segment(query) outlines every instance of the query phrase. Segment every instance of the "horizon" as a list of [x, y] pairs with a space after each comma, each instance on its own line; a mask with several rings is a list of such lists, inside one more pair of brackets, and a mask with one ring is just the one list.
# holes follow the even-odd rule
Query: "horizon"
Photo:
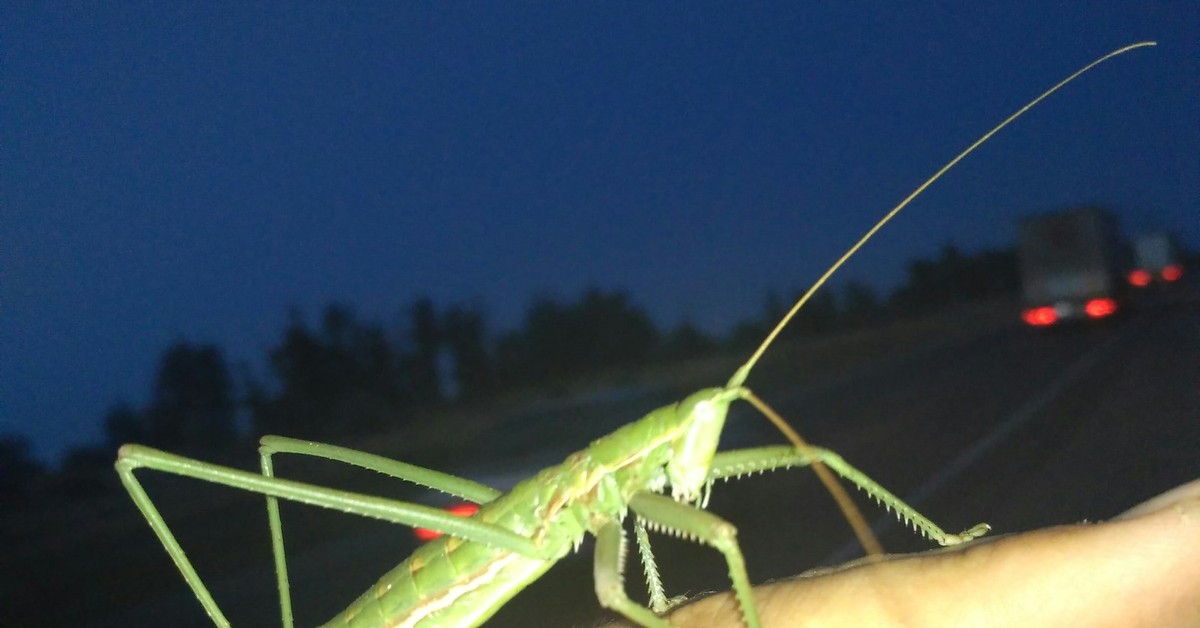
[[310, 320], [329, 302], [349, 303], [361, 319], [385, 321], [422, 294], [439, 304], [482, 302], [494, 333], [514, 326], [537, 295], [573, 298], [588, 286], [623, 290], [663, 329], [687, 319], [709, 334], [760, 313], [766, 293], [802, 290], [885, 211], [969, 143], [1044, 89], [1098, 56], [1135, 41], [1154, 39], [1159, 46], [1113, 59], [1054, 96], [970, 156], [894, 221], [833, 279], [864, 282], [881, 294], [901, 282], [907, 262], [954, 242], [966, 253], [1012, 245], [1020, 216], [1082, 204], [1110, 206], [1128, 237], [1159, 228], [1174, 232], [1191, 252], [1200, 248], [1200, 105], [1194, 97], [1200, 72], [1200, 6], [1148, 7], [1132, 1], [1074, 13], [1029, 2], [1003, 7], [874, 6], [870, 11], [838, 7], [393, 7], [385, 5], [278, 7], [10, 7], [0, 10], [3, 91], [0, 235], [0, 367], [0, 434], [27, 435], [40, 461], [101, 438], [100, 419], [119, 400], [143, 407], [160, 354], [177, 338], [218, 345], [231, 366], [246, 361], [258, 375], [293, 306]]

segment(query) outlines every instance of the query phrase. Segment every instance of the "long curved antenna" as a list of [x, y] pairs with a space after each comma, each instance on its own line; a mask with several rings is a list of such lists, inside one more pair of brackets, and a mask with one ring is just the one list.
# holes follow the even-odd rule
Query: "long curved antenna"
[[[1097, 59], [1065, 78], [1019, 109], [982, 136], [942, 167], [887, 213], [834, 263], [829, 267], [780, 320], [747, 361], [737, 369], [725, 387], [742, 389], [741, 396], [752, 404], [780, 430], [794, 447], [801, 451], [811, 451], [811, 446], [794, 431], [786, 421], [744, 386], [744, 382], [757, 362], [789, 322], [827, 280], [888, 222], [939, 178], [1001, 130], [1055, 92], [1101, 63], [1135, 49], [1157, 45], [1152, 41], [1144, 41], [1117, 49]], [[812, 467], [822, 483], [834, 498], [868, 556], [877, 557], [883, 555], [883, 549], [859, 510], [833, 475], [823, 464], [814, 459]]]
[[742, 385], [757, 362], [794, 316], [826, 281], [890, 220], [943, 175], [998, 132], [1049, 96], [1091, 69], [1112, 58], [1138, 48], [1157, 45], [1152, 41], [1144, 41], [1117, 49], [1095, 60], [1064, 79], [1022, 107], [973, 143], [941, 168], [886, 214], [851, 247], [805, 292], [782, 318], [744, 365], [738, 369], [727, 383], [727, 387], [738, 387]]

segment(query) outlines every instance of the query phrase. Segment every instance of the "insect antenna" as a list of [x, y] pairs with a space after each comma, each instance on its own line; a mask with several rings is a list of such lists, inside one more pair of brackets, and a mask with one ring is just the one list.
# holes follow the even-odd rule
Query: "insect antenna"
[[[886, 224], [937, 180], [997, 133], [1054, 93], [1088, 71], [1110, 59], [1135, 49], [1157, 45], [1152, 41], [1143, 41], [1119, 48], [1091, 62], [1059, 82], [1026, 104], [979, 138], [938, 170], [880, 219], [814, 282], [779, 321], [746, 362], [737, 369], [726, 385], [727, 388], [743, 388], [743, 397], [763, 413], [788, 439], [797, 449], [808, 450], [809, 446], [781, 416], [743, 386], [751, 371], [776, 338], [819, 288]], [[882, 549], [861, 514], [832, 474], [825, 466], [814, 460], [813, 469], [837, 502], [869, 555], [882, 554]]]

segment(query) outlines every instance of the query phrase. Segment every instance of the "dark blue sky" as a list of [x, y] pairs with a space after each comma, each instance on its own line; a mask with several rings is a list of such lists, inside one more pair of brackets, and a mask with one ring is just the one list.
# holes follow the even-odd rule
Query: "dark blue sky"
[[1200, 3], [1056, 3], [1037, 1], [956, 7], [935, 3], [781, 3], [771, 6], [624, 3], [593, 7], [497, 3], [403, 8], [357, 3], [316, 7], [89, 3], [0, 9], [0, 431], [27, 434], [45, 459], [100, 436], [100, 417], [115, 400], [145, 403], [158, 355], [175, 339], [214, 343], [258, 369], [295, 305], [311, 317], [329, 300], [345, 300], [366, 318], [390, 319], [417, 296], [482, 302], [498, 327], [513, 326], [536, 293], [572, 297], [586, 285], [625, 289], [663, 325], [689, 319], [712, 331], [759, 312], [765, 290], [804, 287], [872, 222], [947, 159], [1028, 99], [1096, 56], [1137, 40], [1156, 39], [1161, 45], [1117, 59], [1055, 97], [952, 172], [853, 261], [842, 275], [890, 288], [903, 276], [904, 262], [953, 241], [970, 250], [1011, 244], [1017, 216], [1092, 201], [1115, 208], [1129, 234], [1159, 226], [1176, 230], [1191, 247], [1200, 243]]

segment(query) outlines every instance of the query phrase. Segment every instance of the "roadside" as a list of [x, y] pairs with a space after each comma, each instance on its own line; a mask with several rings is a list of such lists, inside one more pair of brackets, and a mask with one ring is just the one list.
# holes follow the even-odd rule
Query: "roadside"
[[[596, 437], [699, 388], [723, 384], [744, 356], [723, 356], [598, 378], [591, 387], [560, 397], [501, 401], [496, 407], [446, 410], [405, 430], [353, 442], [346, 445], [472, 477], [503, 489], [539, 468], [553, 464]], [[149, 604], [166, 596], [194, 604], [170, 562], [122, 493], [95, 497], [55, 512], [34, 513], [5, 522], [9, 542], [0, 571], [5, 602], [5, 618], [14, 625], [91, 625], [104, 617]], [[886, 363], [934, 344], [955, 342], [1014, 325], [1009, 303], [993, 302], [963, 307], [923, 319], [893, 322], [822, 338], [804, 339], [774, 348], [749, 384], [758, 389], [803, 394], [855, 380], [871, 369], [886, 369]], [[146, 483], [184, 545], [194, 554], [198, 569], [223, 590], [248, 591], [243, 581], [269, 582], [269, 548], [261, 498], [197, 483], [147, 475]], [[362, 519], [297, 507], [284, 510], [289, 549], [305, 554], [346, 556], [338, 547], [359, 545], [355, 537], [396, 538], [388, 561], [411, 550], [413, 541], [407, 531], [380, 531]], [[400, 499], [428, 501], [428, 495], [390, 479], [328, 463], [289, 459], [280, 462], [280, 475]], [[252, 596], [256, 603], [273, 609], [268, 586], [266, 597]], [[243, 468], [253, 469], [257, 460], [249, 459]], [[70, 599], [70, 604], [51, 604], [51, 600]]]

